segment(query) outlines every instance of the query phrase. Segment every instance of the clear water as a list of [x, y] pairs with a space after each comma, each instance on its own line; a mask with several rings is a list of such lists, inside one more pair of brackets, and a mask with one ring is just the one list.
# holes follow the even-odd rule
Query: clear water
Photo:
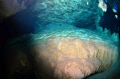
[[[85, 41], [91, 40], [91, 39], [95, 41], [96, 42], [101, 42], [111, 46], [114, 50], [114, 46], [116, 46], [118, 48], [117, 52], [119, 53], [119, 48], [120, 28], [120, 4], [119, 6], [120, 2], [119, 0], [17, 0], [19, 5], [22, 7], [18, 9], [18, 5], [17, 7], [16, 5], [12, 7], [14, 9], [11, 9], [9, 2], [6, 2], [6, 0], [3, 1], [1, 0], [0, 4], [1, 8], [0, 7], [0, 12], [1, 16], [0, 15], [1, 22], [0, 27], [1, 25], [1, 29], [0, 30], [2, 39], [1, 46], [0, 45], [2, 51], [3, 48], [2, 48], [7, 40], [7, 39], [19, 37], [23, 37], [29, 35], [27, 34], [31, 34], [35, 35], [36, 33], [36, 36], [33, 36], [33, 39], [36, 40], [43, 40], [41, 41], [39, 42], [43, 42], [44, 39], [46, 39], [51, 35], [56, 35], [57, 37], [62, 36], [67, 36], [71, 38], [77, 37]], [[16, 43], [16, 40], [14, 40], [9, 44], [11, 45], [12, 43]], [[2, 8], [5, 6], [3, 5], [8, 5], [7, 8]], [[22, 77], [31, 79], [30, 78], [29, 76]], [[14, 2], [16, 1], [14, 0], [10, 0]], [[8, 7], [10, 7], [10, 10], [8, 10]], [[33, 77], [36, 78], [33, 75], [31, 78]], [[25, 8], [24, 10], [21, 8]], [[56, 39], [59, 40], [59, 39], [60, 38]], [[6, 4], [1, 4], [4, 3]], [[3, 12], [1, 12], [2, 11], [3, 9]]]

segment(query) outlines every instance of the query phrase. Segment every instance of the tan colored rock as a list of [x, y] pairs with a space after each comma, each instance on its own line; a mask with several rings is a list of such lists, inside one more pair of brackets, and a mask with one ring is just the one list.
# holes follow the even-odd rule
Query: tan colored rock
[[[35, 47], [36, 50], [33, 50], [37, 52], [35, 58], [38, 58], [34, 61], [37, 61], [33, 64], [37, 64], [37, 67], [35, 68], [37, 77], [39, 78], [42, 72], [39, 70], [43, 69], [45, 73], [43, 74], [48, 74], [48, 77], [52, 78], [54, 74], [54, 78], [61, 79], [78, 79], [84, 78], [95, 72], [100, 72], [105, 70], [112, 66], [117, 60], [118, 56], [118, 52], [116, 52], [117, 48], [111, 45], [106, 44], [108, 43], [96, 42], [92, 40], [85, 41], [85, 40], [76, 37], [64, 36], [54, 36], [56, 35], [52, 36], [52, 35], [50, 36], [45, 38], [44, 43], [42, 43]], [[50, 71], [52, 72], [47, 72]], [[42, 66], [39, 66], [40, 65]]]

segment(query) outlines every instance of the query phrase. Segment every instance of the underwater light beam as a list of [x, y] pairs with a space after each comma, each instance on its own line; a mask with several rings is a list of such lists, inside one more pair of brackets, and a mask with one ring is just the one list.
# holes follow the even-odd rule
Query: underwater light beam
[[98, 7], [101, 8], [105, 13], [107, 10], [107, 6], [104, 2], [103, 0], [99, 0], [99, 1]]

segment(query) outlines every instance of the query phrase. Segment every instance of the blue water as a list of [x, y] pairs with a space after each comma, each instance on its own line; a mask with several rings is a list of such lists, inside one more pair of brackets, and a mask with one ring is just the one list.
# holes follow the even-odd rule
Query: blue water
[[[33, 33], [35, 28], [41, 26], [43, 27], [44, 25], [49, 24], [53, 22], [57, 22], [56, 23], [58, 22], [54, 20], [48, 21], [43, 21], [43, 17], [47, 19], [49, 17], [53, 18], [57, 18], [59, 19], [63, 17], [62, 14], [61, 14], [57, 16], [55, 15], [57, 14], [52, 14], [56, 11], [45, 13], [44, 9], [40, 9], [36, 10], [35, 8], [40, 7], [35, 5], [38, 3], [33, 2], [35, 3], [26, 3], [27, 7], [27, 9], [17, 13], [14, 15], [13, 15], [4, 21], [3, 21], [2, 25], [3, 27], [6, 31], [7, 32], [11, 31], [11, 35], [15, 36], [21, 34]], [[73, 23], [69, 22], [71, 21], [70, 19], [67, 21], [63, 21], [63, 19], [61, 19], [61, 22], [64, 23], [69, 23], [76, 26], [77, 27], [81, 28], [96, 29], [95, 19], [97, 14], [95, 14], [97, 13], [96, 8], [95, 10], [94, 7], [95, 6], [96, 7], [98, 2], [96, 0], [96, 6], [95, 3], [93, 3], [94, 5], [90, 5], [90, 7], [88, 7], [83, 5], [79, 7], [74, 5], [71, 2], [71, 6], [73, 6], [76, 8], [72, 10], [74, 11], [72, 11], [67, 12], [66, 10], [66, 13], [73, 14], [71, 13], [80, 12], [76, 10], [84, 10], [84, 9], [87, 11], [81, 11], [84, 12], [79, 14], [81, 15], [77, 17], [79, 18], [75, 18]], [[105, 15], [101, 16], [100, 14], [97, 15], [101, 17], [99, 24], [101, 27], [105, 28], [110, 29], [112, 33], [117, 32], [115, 33], [119, 33], [119, 29], [118, 29], [120, 25], [120, 20], [115, 18], [115, 14], [118, 14], [116, 15], [120, 16], [119, 11], [118, 9], [118, 13], [115, 13], [113, 12], [111, 6], [110, 8], [110, 4], [107, 4], [107, 12], [102, 13]], [[93, 12], [90, 16], [89, 11], [90, 8], [93, 8], [90, 10], [92, 10], [91, 12]], [[48, 9], [48, 10], [53, 7], [54, 7], [54, 5], [50, 5], [50, 7], [46, 9]], [[18, 2], [21, 4], [22, 1]], [[67, 2], [64, 4], [63, 5], [67, 4]], [[95, 11], [96, 13], [94, 14], [93, 14]], [[92, 2], [90, 3], [91, 4], [92, 4]], [[83, 17], [80, 16], [82, 15]]]
[[[3, 50], [3, 47], [8, 39], [29, 34], [35, 34], [40, 33], [44, 34], [40, 31], [47, 29], [51, 29], [58, 28], [54, 25], [58, 25], [60, 29], [60, 27], [61, 27], [66, 25], [67, 27], [62, 30], [69, 29], [72, 27], [68, 27], [67, 24], [70, 25], [74, 26], [78, 28], [93, 30], [95, 31], [97, 26], [101, 26], [104, 30], [106, 28], [111, 31], [111, 34], [116, 33], [118, 33], [120, 39], [120, 9], [117, 5], [118, 3], [114, 1], [110, 2], [109, 0], [105, 0], [105, 4], [107, 5], [107, 10], [106, 12], [102, 11], [102, 9], [98, 7], [99, 1], [97, 0], [74, 0], [69, 1], [65, 0], [57, 0], [54, 2], [55, 0], [33, 0], [35, 1], [30, 0], [26, 0], [27, 2], [25, 3], [26, 7], [26, 9], [15, 13], [15, 14], [5, 18], [0, 24], [0, 36], [1, 40], [0, 45], [1, 48], [0, 49]], [[18, 3], [21, 5], [24, 0], [18, 0]], [[113, 7], [116, 11], [117, 12], [113, 12]], [[116, 15], [117, 17], [114, 16]], [[53, 27], [50, 27], [51, 26]]]

